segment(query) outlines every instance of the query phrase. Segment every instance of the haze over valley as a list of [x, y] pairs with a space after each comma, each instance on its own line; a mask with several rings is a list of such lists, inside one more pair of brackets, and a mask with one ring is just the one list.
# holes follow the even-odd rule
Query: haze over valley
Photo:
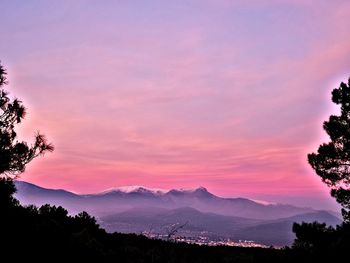
[[259, 244], [279, 246], [291, 245], [295, 237], [292, 231], [293, 222], [309, 222], [318, 221], [333, 225], [339, 224], [341, 221], [334, 212], [317, 210], [311, 208], [294, 206], [286, 204], [272, 204], [255, 201], [245, 198], [222, 198], [211, 193], [204, 187], [188, 190], [170, 189], [172, 190], [152, 189], [140, 186], [121, 187], [94, 194], [80, 195], [63, 190], [47, 189], [19, 180], [16, 184], [18, 190], [16, 197], [25, 205], [34, 204], [39, 206], [48, 203], [65, 207], [70, 213], [75, 214], [84, 210], [95, 216], [100, 224], [109, 232], [116, 232], [144, 234], [152, 236], [166, 236], [173, 225], [184, 225], [175, 236], [194, 238], [202, 237], [217, 240], [223, 239], [242, 240], [251, 240]]

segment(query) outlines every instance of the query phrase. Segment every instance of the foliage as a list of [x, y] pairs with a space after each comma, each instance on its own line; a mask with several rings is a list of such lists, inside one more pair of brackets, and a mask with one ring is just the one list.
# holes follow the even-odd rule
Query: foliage
[[0, 175], [4, 175], [8, 176], [12, 175], [16, 176], [25, 170], [25, 166], [36, 157], [43, 154], [47, 151], [53, 151], [53, 148], [52, 144], [47, 143], [45, 137], [39, 133], [36, 134], [34, 143], [30, 146], [25, 142], [16, 140], [17, 134], [15, 131], [15, 126], [20, 123], [24, 118], [27, 111], [20, 100], [16, 99], [11, 100], [9, 97], [9, 93], [3, 89], [3, 86], [7, 85], [8, 83], [6, 76], [6, 71], [0, 63]]
[[342, 212], [344, 223], [336, 228], [328, 227], [324, 224], [315, 222], [311, 223], [294, 224], [293, 228], [296, 238], [293, 247], [295, 252], [302, 253], [305, 260], [309, 258], [316, 261], [334, 261], [339, 260], [345, 257], [350, 247], [350, 78], [347, 84], [342, 82], [339, 88], [332, 90], [332, 101], [336, 104], [341, 106], [341, 112], [340, 116], [331, 115], [328, 121], [324, 122], [323, 127], [330, 138], [330, 142], [321, 144], [318, 149], [317, 153], [312, 153], [308, 155], [308, 161], [312, 167], [321, 178], [331, 189], [331, 194], [342, 207]]
[[8, 209], [10, 207], [19, 205], [18, 201], [13, 197], [13, 195], [16, 191], [16, 188], [12, 181], [13, 180], [8, 180], [5, 178], [1, 178], [0, 176], [0, 207], [4, 209]]
[[296, 239], [293, 245], [294, 254], [302, 255], [303, 260], [309, 260], [313, 262], [317, 261], [322, 262], [330, 261], [335, 262], [340, 261], [344, 258], [348, 257], [348, 253], [350, 246], [350, 224], [344, 223], [335, 228], [327, 226], [323, 224], [315, 222], [311, 223], [294, 224], [293, 229], [296, 235]]
[[350, 78], [347, 84], [342, 82], [339, 88], [333, 90], [332, 95], [332, 101], [336, 104], [341, 106], [341, 112], [340, 116], [331, 115], [328, 121], [324, 122], [323, 127], [332, 141], [323, 144], [319, 146], [317, 153], [312, 153], [308, 155], [308, 160], [311, 166], [322, 179], [331, 189], [331, 195], [336, 198], [337, 202], [341, 204], [343, 217], [345, 222], [350, 222]]

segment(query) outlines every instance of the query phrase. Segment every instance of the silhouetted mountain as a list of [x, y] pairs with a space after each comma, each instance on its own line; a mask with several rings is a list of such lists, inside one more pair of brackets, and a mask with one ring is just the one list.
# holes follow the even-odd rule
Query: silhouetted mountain
[[82, 208], [84, 201], [82, 196], [77, 195], [68, 191], [60, 189], [49, 189], [43, 188], [33, 184], [21, 181], [16, 181], [16, 185], [17, 191], [15, 195], [21, 202], [24, 205], [34, 204], [38, 206], [45, 205], [43, 204], [59, 205], [63, 206], [67, 209], [72, 213], [77, 213], [83, 210]]
[[143, 187], [137, 187], [119, 188], [96, 194], [82, 195], [78, 195], [62, 190], [54, 190], [42, 188], [25, 182], [17, 182], [18, 192], [16, 196], [22, 203], [27, 204], [32, 203], [40, 205], [46, 202], [57, 205], [64, 205], [70, 212], [85, 210], [95, 215], [101, 216], [113, 213], [122, 212], [137, 207], [145, 206], [172, 209], [184, 207], [191, 207], [202, 212], [208, 212], [225, 215], [257, 219], [273, 219], [289, 217], [299, 214], [313, 212], [314, 210], [310, 208], [302, 208], [289, 205], [279, 204], [263, 204], [244, 198], [222, 198], [212, 194], [202, 187], [191, 190], [174, 190], [166, 191], [150, 189]]

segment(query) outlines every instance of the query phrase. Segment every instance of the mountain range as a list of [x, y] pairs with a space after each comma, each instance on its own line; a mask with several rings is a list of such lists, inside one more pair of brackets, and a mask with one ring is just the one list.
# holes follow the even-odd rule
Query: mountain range
[[218, 238], [230, 238], [236, 240], [252, 240], [262, 244], [280, 246], [289, 245], [293, 242], [294, 236], [292, 232], [292, 222], [309, 222], [318, 221], [333, 225], [339, 224], [341, 220], [331, 212], [323, 211], [283, 204], [267, 204], [244, 198], [224, 198], [216, 196], [203, 187], [191, 190], [174, 190], [150, 189], [142, 186], [124, 187], [112, 189], [97, 194], [79, 195], [63, 190], [46, 189], [23, 181], [16, 181], [17, 191], [16, 196], [24, 205], [33, 204], [38, 206], [48, 203], [54, 205], [60, 205], [66, 208], [72, 215], [81, 211], [86, 211], [95, 216], [99, 222], [107, 231], [114, 232], [134, 233], [151, 232], [162, 234], [166, 234], [169, 228], [175, 224], [187, 224], [177, 233], [186, 236], [206, 236]]

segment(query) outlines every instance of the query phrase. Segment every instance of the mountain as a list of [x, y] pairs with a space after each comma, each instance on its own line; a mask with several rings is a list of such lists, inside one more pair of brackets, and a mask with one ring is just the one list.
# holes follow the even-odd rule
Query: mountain
[[114, 188], [97, 194], [79, 195], [63, 190], [47, 189], [20, 180], [16, 183], [17, 191], [16, 196], [24, 206], [28, 204], [42, 205], [48, 203], [54, 205], [61, 205], [73, 214], [83, 211], [87, 211], [98, 219], [99, 223], [110, 232], [138, 233], [145, 232], [152, 232], [165, 235], [174, 224], [186, 224], [179, 233], [184, 236], [203, 236], [221, 238], [230, 238], [236, 240], [251, 240], [268, 245], [290, 245], [294, 238], [292, 231], [292, 222], [310, 222], [317, 221], [335, 225], [341, 223], [337, 217], [326, 211], [317, 211], [311, 208], [305, 208], [282, 204], [267, 204], [244, 198], [221, 198], [211, 193], [203, 187], [191, 190], [173, 189], [168, 191], [160, 189], [150, 189], [142, 186]]
[[210, 212], [219, 214], [259, 219], [273, 219], [291, 216], [299, 214], [314, 211], [310, 208], [302, 208], [289, 205], [277, 204], [263, 204], [244, 198], [221, 198], [210, 193], [204, 188], [199, 188], [189, 192], [184, 191], [172, 190], [163, 195], [162, 197], [167, 203], [176, 204], [175, 207], [192, 207], [204, 212]]
[[116, 192], [132, 193], [133, 192], [146, 193], [159, 194], [163, 194], [167, 192], [167, 190], [155, 188], [148, 188], [141, 186], [121, 186], [123, 187], [118, 187], [106, 190], [99, 194], [106, 194]]
[[81, 196], [75, 194], [65, 190], [59, 189], [49, 189], [43, 188], [33, 184], [21, 181], [16, 181], [16, 185], [17, 191], [15, 197], [20, 200], [23, 205], [27, 205], [34, 204], [40, 206], [48, 203], [54, 205], [60, 205], [65, 207], [69, 211], [74, 214], [82, 210], [83, 206], [80, 205], [83, 201]]
[[63, 190], [55, 190], [42, 188], [38, 186], [21, 181], [15, 182], [18, 190], [16, 197], [24, 204], [32, 204], [41, 205], [45, 203], [64, 206], [72, 213], [77, 211], [84, 210], [96, 215], [101, 216], [113, 213], [122, 212], [137, 207], [156, 207], [170, 209], [174, 209], [184, 207], [191, 207], [200, 211], [214, 213], [222, 215], [268, 220], [269, 219], [283, 218], [305, 213], [315, 212], [310, 208], [304, 208], [281, 204], [264, 204], [244, 198], [222, 198], [212, 194], [206, 188], [202, 187], [190, 190], [174, 190], [167, 191], [156, 189], [149, 189], [145, 187], [138, 187], [118, 188], [107, 191], [101, 193], [85, 195], [79, 195]]

